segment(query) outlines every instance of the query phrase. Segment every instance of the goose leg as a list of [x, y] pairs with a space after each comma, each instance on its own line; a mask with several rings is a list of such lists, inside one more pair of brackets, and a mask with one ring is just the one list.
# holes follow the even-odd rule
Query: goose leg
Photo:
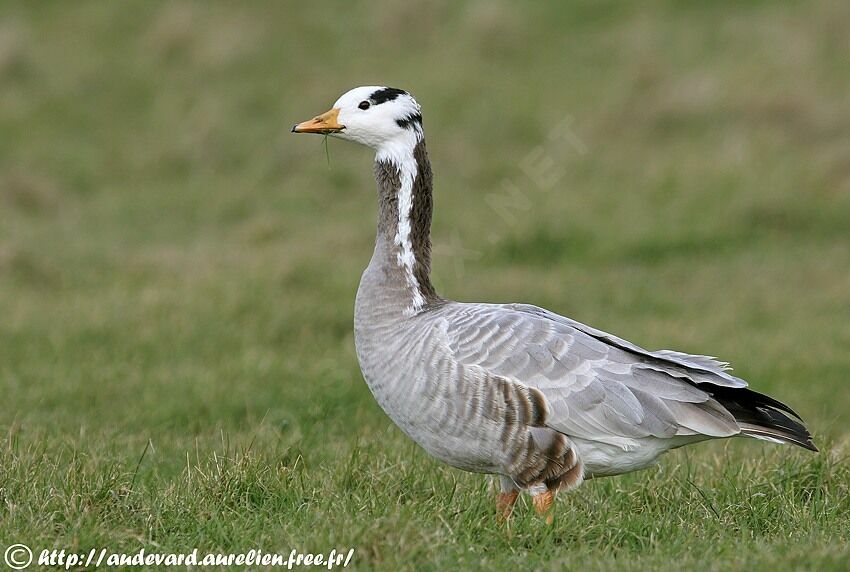
[[552, 525], [554, 518], [552, 512], [552, 507], [554, 503], [554, 492], [548, 489], [543, 483], [532, 486], [529, 490], [532, 496], [532, 503], [538, 515], [544, 517], [547, 525]]
[[500, 521], [508, 521], [512, 514], [514, 505], [519, 495], [519, 491], [511, 479], [504, 476], [500, 476], [500, 485], [501, 491], [496, 496], [496, 504], [497, 516]]

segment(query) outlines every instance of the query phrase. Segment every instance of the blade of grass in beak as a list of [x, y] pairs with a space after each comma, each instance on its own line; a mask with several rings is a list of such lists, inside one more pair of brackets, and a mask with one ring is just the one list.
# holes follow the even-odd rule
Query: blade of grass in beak
[[323, 140], [323, 144], [325, 149], [327, 163], [329, 170], [331, 166], [329, 152], [328, 139], [328, 134], [324, 134]]

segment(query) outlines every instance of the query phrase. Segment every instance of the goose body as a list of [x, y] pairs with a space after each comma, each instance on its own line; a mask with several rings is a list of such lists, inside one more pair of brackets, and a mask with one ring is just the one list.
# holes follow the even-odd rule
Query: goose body
[[790, 408], [775, 399], [748, 389], [746, 382], [730, 373], [727, 365], [709, 357], [664, 350], [652, 352], [612, 335], [535, 306], [520, 304], [481, 304], [450, 301], [438, 295], [430, 282], [432, 194], [432, 174], [425, 143], [419, 105], [406, 91], [370, 85], [344, 93], [329, 112], [293, 127], [294, 132], [323, 133], [358, 142], [376, 149], [375, 171], [379, 208], [376, 245], [357, 292], [354, 319], [355, 343], [362, 374], [379, 405], [400, 429], [435, 458], [460, 469], [500, 475], [499, 509], [508, 516], [519, 490], [530, 492], [540, 513], [548, 511], [555, 491], [574, 488], [586, 477], [615, 475], [648, 467], [666, 450], [708, 439], [746, 435], [816, 450], [804, 425]]

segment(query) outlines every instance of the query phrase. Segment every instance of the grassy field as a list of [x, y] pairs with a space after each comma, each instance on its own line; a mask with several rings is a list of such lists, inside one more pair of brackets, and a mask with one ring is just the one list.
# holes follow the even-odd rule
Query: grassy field
[[[0, 550], [18, 541], [39, 549], [138, 551], [287, 552], [356, 548], [353, 564], [360, 569], [845, 570], [850, 568], [850, 64], [850, 5], [845, 2], [646, 2], [642, 3], [372, 2], [2, 2], [0, 15]], [[289, 135], [289, 125], [319, 113], [351, 86], [377, 83], [407, 88], [421, 102], [436, 179], [435, 284], [450, 299], [536, 303], [651, 347], [713, 354], [732, 362], [740, 376], [799, 410], [815, 434], [821, 454], [747, 440], [706, 444], [669, 454], [655, 470], [591, 482], [558, 502], [555, 524], [547, 528], [522, 505], [509, 532], [497, 524], [486, 479], [441, 466], [412, 445], [377, 407], [361, 378], [353, 349], [352, 311], [359, 275], [371, 255], [376, 207], [369, 151], [332, 140], [327, 158], [320, 138]]]

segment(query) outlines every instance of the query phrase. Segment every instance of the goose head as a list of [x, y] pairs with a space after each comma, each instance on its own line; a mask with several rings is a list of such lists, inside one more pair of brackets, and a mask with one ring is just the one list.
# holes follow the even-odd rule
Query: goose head
[[422, 138], [422, 125], [421, 108], [414, 98], [406, 91], [395, 88], [380, 86], [363, 86], [352, 89], [341, 96], [327, 112], [291, 127], [293, 133], [318, 133], [356, 142], [374, 149], [378, 154], [395, 155], [406, 150], [411, 150]]

